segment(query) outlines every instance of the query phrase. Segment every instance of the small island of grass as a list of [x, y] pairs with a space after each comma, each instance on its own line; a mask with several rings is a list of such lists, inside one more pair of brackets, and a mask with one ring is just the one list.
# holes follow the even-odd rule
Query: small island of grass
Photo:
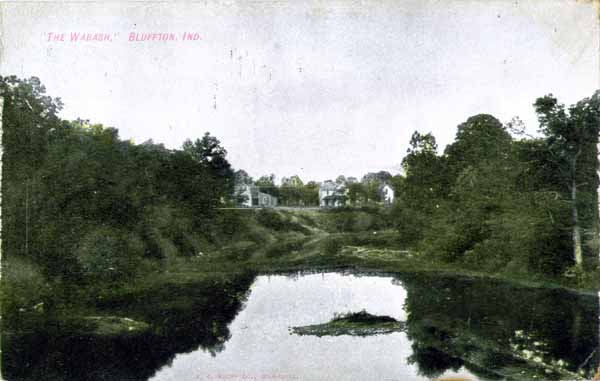
[[368, 336], [403, 331], [405, 327], [405, 323], [388, 316], [380, 316], [369, 314], [365, 310], [355, 313], [349, 313], [336, 316], [328, 323], [296, 327], [291, 327], [291, 332], [298, 335], [329, 336], [351, 335], [352, 336]]

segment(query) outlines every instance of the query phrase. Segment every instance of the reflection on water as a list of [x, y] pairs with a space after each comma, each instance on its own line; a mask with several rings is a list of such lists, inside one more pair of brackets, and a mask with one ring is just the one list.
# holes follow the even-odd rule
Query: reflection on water
[[229, 279], [185, 285], [164, 285], [146, 294], [127, 297], [120, 301], [114, 300], [108, 305], [99, 306], [104, 313], [128, 316], [151, 323], [154, 328], [152, 332], [132, 337], [98, 337], [73, 333], [72, 327], [64, 321], [48, 321], [36, 331], [16, 332], [5, 325], [2, 337], [2, 378], [8, 380], [147, 380], [161, 367], [171, 362], [175, 355], [195, 350], [204, 350], [214, 355], [223, 349], [224, 342], [231, 336], [228, 326], [241, 308], [247, 292], [254, 278], [250, 275], [238, 275]]
[[158, 371], [154, 380], [201, 379], [234, 376], [259, 379], [274, 375], [286, 379], [318, 380], [322, 379], [341, 380], [374, 380], [393, 379], [406, 380], [408, 375], [416, 375], [417, 367], [404, 361], [410, 354], [410, 343], [404, 333], [364, 337], [339, 336], [322, 338], [289, 334], [289, 327], [321, 323], [329, 321], [335, 313], [366, 310], [375, 315], [388, 315], [400, 320], [406, 320], [406, 313], [403, 308], [406, 296], [403, 288], [392, 284], [392, 277], [360, 277], [330, 273], [301, 276], [295, 279], [283, 276], [259, 276], [255, 282], [245, 308], [229, 327], [233, 337], [226, 343], [226, 349], [215, 358], [201, 351], [177, 356], [171, 365]]
[[[578, 296], [563, 290], [539, 289], [516, 287], [509, 284], [485, 279], [474, 280], [443, 277], [403, 276], [403, 283], [408, 295], [406, 307], [410, 314], [407, 324], [409, 337], [413, 342], [413, 353], [408, 361], [418, 364], [421, 374], [431, 377], [436, 376], [445, 370], [465, 366], [482, 378], [541, 379], [572, 379], [578, 377], [592, 378], [599, 360], [598, 351], [598, 298], [593, 296]], [[565, 369], [557, 373], [554, 369]]]
[[[101, 338], [69, 334], [68, 329], [45, 327], [43, 331], [3, 336], [3, 375], [5, 379], [147, 380], [426, 380], [441, 376], [461, 375], [471, 379], [570, 379], [579, 374], [591, 378], [598, 363], [598, 298], [578, 296], [559, 290], [545, 290], [515, 287], [499, 282], [419, 275], [381, 276], [328, 273], [293, 276], [271, 276], [247, 277], [230, 282], [228, 287], [203, 290], [162, 290], [166, 295], [172, 295], [169, 303], [153, 304], [143, 300], [112, 305], [115, 311], [128, 310], [131, 316], [142, 317], [154, 326], [153, 332], [139, 337]], [[326, 323], [335, 313], [364, 310], [375, 315], [388, 315], [407, 323], [406, 332], [364, 337], [343, 336], [329, 337], [297, 336], [290, 333], [289, 327]]]

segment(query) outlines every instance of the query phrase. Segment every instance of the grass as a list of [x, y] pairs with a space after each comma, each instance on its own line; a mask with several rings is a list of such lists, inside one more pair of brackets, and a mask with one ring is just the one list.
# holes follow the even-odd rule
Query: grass
[[388, 316], [380, 316], [372, 315], [363, 310], [363, 311], [355, 313], [348, 313], [334, 317], [330, 322], [322, 324], [304, 326], [291, 328], [291, 332], [298, 335], [309, 335], [321, 337], [324, 336], [338, 336], [342, 335], [359, 336], [367, 336], [397, 332], [405, 330], [405, 323]]
[[[481, 277], [498, 279], [527, 287], [562, 288], [585, 294], [596, 293], [600, 285], [600, 273], [592, 274], [585, 274], [585, 279], [546, 276], [527, 272], [501, 271], [492, 272], [466, 266], [460, 263], [448, 263], [425, 254], [412, 251], [407, 248], [397, 231], [388, 229], [374, 230], [345, 231], [343, 226], [336, 226], [336, 219], [347, 215], [353, 211], [286, 210], [270, 212], [279, 213], [279, 217], [268, 216], [274, 219], [286, 221], [287, 219], [306, 228], [289, 231], [272, 231], [250, 219], [250, 224], [256, 224], [257, 228], [268, 232], [268, 240], [256, 242], [253, 253], [244, 256], [244, 262], [235, 264], [256, 272], [269, 273], [292, 271], [304, 271], [350, 269], [367, 272], [397, 273], [416, 272], [435, 273], [443, 275], [455, 275], [471, 277]], [[221, 263], [224, 268], [231, 267], [227, 260], [218, 255], [213, 257], [214, 263]], [[368, 225], [368, 228], [382, 227], [380, 223]], [[357, 210], [356, 215], [361, 216], [365, 212]]]
[[92, 334], [96, 336], [109, 337], [125, 336], [141, 334], [149, 330], [150, 329], [150, 325], [144, 322], [138, 321], [128, 318], [116, 316], [88, 316], [83, 318], [83, 322], [87, 323], [83, 328], [83, 332]]
[[[77, 332], [102, 338], [141, 335], [147, 332], [169, 339], [186, 327], [214, 340], [226, 340], [228, 323], [242, 306], [255, 274], [343, 270], [374, 274], [416, 273], [432, 275], [495, 278], [525, 287], [566, 288], [580, 293], [597, 294], [592, 282], [582, 286], [568, 279], [552, 278], [520, 272], [504, 272], [490, 273], [433, 260], [429, 257], [406, 249], [395, 230], [377, 230], [346, 232], [337, 231], [321, 219], [330, 215], [317, 211], [284, 211], [278, 217], [268, 216], [279, 230], [270, 229], [256, 221], [255, 211], [250, 210], [244, 226], [227, 237], [217, 237], [214, 247], [202, 248], [203, 255], [192, 257], [173, 257], [164, 267], [146, 271], [131, 281], [114, 286], [104, 285], [94, 290], [81, 290], [80, 304], [72, 308], [50, 312], [41, 301], [54, 292], [34, 265], [26, 263], [7, 264], [4, 275], [10, 287], [3, 287], [3, 300], [9, 300], [15, 313], [10, 323], [15, 332], [42, 327], [44, 332]], [[575, 379], [580, 376], [553, 364], [540, 363], [520, 352], [508, 350], [492, 340], [483, 340], [474, 332], [455, 332], [451, 326], [446, 330], [456, 333], [457, 348], [474, 348], [468, 354], [450, 353], [477, 367], [486, 367], [479, 354], [492, 353], [511, 360], [498, 374], [508, 378], [534, 369], [534, 375], [556, 374], [561, 377]], [[290, 332], [297, 335], [336, 336], [342, 335], [367, 336], [407, 331], [406, 324], [387, 316], [378, 316], [362, 311], [335, 316], [326, 323], [290, 328]], [[199, 346], [196, 339], [187, 349]], [[52, 331], [44, 327], [59, 327]]]
[[175, 307], [188, 303], [196, 297], [204, 297], [231, 289], [231, 280], [261, 273], [280, 273], [298, 271], [318, 271], [349, 270], [366, 273], [427, 273], [442, 276], [459, 276], [493, 278], [528, 287], [563, 288], [579, 293], [596, 294], [595, 282], [579, 283], [572, 279], [546, 277], [530, 273], [510, 272], [491, 273], [467, 268], [458, 264], [445, 263], [406, 249], [396, 231], [388, 230], [349, 232], [331, 231], [330, 218], [336, 213], [316, 211], [270, 211], [261, 218], [279, 227], [276, 231], [258, 223], [257, 211], [249, 210], [242, 220], [246, 224], [229, 236], [222, 239], [225, 244], [206, 248], [200, 257], [174, 257], [163, 268], [145, 271], [138, 277], [125, 283], [110, 285], [101, 284], [92, 289], [79, 289], [67, 298], [75, 304], [50, 311], [53, 307], [41, 302], [47, 300], [60, 301], [59, 291], [49, 286], [33, 265], [25, 263], [6, 263], [2, 299], [5, 316], [14, 318], [15, 327], [22, 327], [21, 321], [34, 320], [53, 314], [87, 316], [120, 316], [146, 322], [153, 306]]

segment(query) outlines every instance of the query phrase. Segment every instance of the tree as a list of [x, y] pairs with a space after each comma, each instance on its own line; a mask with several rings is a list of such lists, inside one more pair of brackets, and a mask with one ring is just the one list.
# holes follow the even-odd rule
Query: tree
[[193, 143], [188, 139], [183, 143], [182, 150], [189, 155], [196, 161], [208, 168], [213, 178], [213, 185], [218, 187], [218, 192], [227, 195], [229, 199], [233, 197], [234, 189], [234, 173], [230, 163], [226, 160], [227, 151], [221, 145], [220, 141], [206, 132], [202, 139], [196, 139]]
[[511, 148], [512, 138], [500, 121], [491, 115], [487, 114], [480, 114], [468, 118], [465, 122], [459, 125], [454, 142], [447, 147], [444, 153], [447, 160], [447, 165], [448, 175], [453, 178], [459, 176], [460, 172], [469, 166], [476, 166], [483, 161], [491, 162], [505, 159], [509, 157]]
[[319, 206], [319, 188], [320, 188], [319, 184], [314, 181], [310, 181], [304, 185], [302, 189], [302, 202], [304, 206]]
[[2, 143], [4, 148], [3, 157], [3, 181], [2, 185], [3, 201], [3, 238], [4, 252], [16, 255], [24, 254], [28, 257], [31, 253], [32, 235], [32, 222], [38, 218], [32, 213], [36, 202], [31, 195], [35, 192], [34, 185], [34, 174], [43, 164], [46, 158], [48, 139], [48, 134], [60, 125], [57, 114], [63, 106], [59, 98], [52, 98], [45, 94], [46, 90], [37, 77], [32, 77], [28, 79], [19, 79], [14, 76], [0, 77], [0, 96], [4, 98]]
[[430, 214], [435, 209], [437, 204], [436, 200], [446, 194], [448, 188], [445, 179], [445, 163], [444, 158], [437, 156], [437, 146], [435, 138], [430, 132], [423, 135], [418, 132], [414, 132], [411, 138], [407, 156], [402, 161], [405, 177], [402, 195], [407, 206], [426, 214]]
[[262, 193], [263, 192], [279, 198], [279, 190], [275, 184], [276, 175], [272, 174], [270, 175], [265, 175], [260, 177], [255, 183], [260, 189]]
[[405, 178], [401, 175], [395, 175], [390, 179], [390, 183], [396, 195], [396, 197], [400, 197], [401, 194], [404, 188]]
[[251, 185], [255, 182], [254, 181], [250, 175], [245, 171], [245, 170], [242, 169], [235, 171], [234, 176], [236, 185], [237, 184]]
[[348, 198], [351, 204], [355, 205], [361, 202], [366, 202], [367, 198], [367, 193], [364, 184], [356, 182], [358, 183], [352, 183], [348, 184]]
[[[559, 103], [557, 99], [551, 94], [538, 98], [534, 104], [540, 125], [540, 131], [545, 135], [547, 148], [557, 165], [563, 183], [568, 190], [571, 207], [572, 245], [572, 253], [576, 266], [582, 267], [583, 259], [581, 215], [582, 209], [588, 214], [588, 221], [593, 219], [592, 226], [597, 224], [597, 196], [589, 196], [596, 193], [598, 187], [597, 170], [597, 151], [598, 135], [600, 128], [600, 92], [596, 92], [591, 98], [586, 98], [567, 109], [564, 104]], [[588, 203], [583, 201], [587, 193]]]

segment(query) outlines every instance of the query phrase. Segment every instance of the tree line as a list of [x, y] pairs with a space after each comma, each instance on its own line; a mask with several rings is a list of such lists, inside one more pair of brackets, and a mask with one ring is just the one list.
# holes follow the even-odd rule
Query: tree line
[[600, 125], [600, 92], [567, 107], [551, 95], [540, 97], [533, 105], [539, 120], [539, 132], [534, 136], [527, 134], [521, 121], [516, 118], [504, 125], [495, 117], [486, 114], [474, 115], [458, 126], [455, 140], [439, 155], [435, 137], [431, 134], [413, 133], [407, 154], [402, 163], [404, 171], [394, 212], [394, 221], [401, 235], [420, 251], [435, 258], [491, 271], [524, 271], [558, 275], [573, 275], [596, 268], [598, 260], [598, 136]]
[[[315, 206], [319, 203], [319, 182], [304, 182], [297, 176], [285, 178], [276, 186], [274, 174], [254, 180], [244, 171], [235, 171], [227, 159], [227, 152], [216, 137], [206, 133], [202, 138], [185, 142], [176, 150], [149, 141], [139, 144], [119, 138], [117, 129], [83, 120], [68, 121], [60, 118], [61, 100], [48, 96], [38, 78], [0, 77], [0, 95], [4, 100], [3, 125], [2, 246], [8, 263], [17, 259], [36, 265], [48, 279], [79, 283], [128, 279], [147, 268], [156, 268], [180, 256], [194, 256], [216, 238], [220, 206], [236, 203], [236, 184], [255, 184], [263, 191], [279, 198], [280, 205]], [[402, 162], [403, 174], [394, 176], [384, 171], [367, 174], [360, 181], [340, 176], [333, 182], [345, 187], [349, 205], [361, 205], [379, 201], [378, 187], [386, 182], [396, 190], [396, 201], [389, 217], [405, 243], [415, 250], [433, 258], [485, 270], [523, 271], [559, 275], [595, 269], [598, 261], [598, 136], [600, 125], [600, 94], [596, 94], [568, 107], [549, 94], [534, 101], [540, 127], [537, 136], [529, 136], [518, 119], [505, 124], [489, 114], [474, 115], [458, 126], [455, 140], [439, 153], [434, 135], [415, 132]]]
[[4, 171], [2, 186], [2, 243], [7, 263], [18, 261], [35, 264], [47, 279], [79, 283], [129, 279], [143, 268], [159, 266], [178, 256], [195, 256], [206, 241], [211, 239], [211, 230], [217, 217], [216, 208], [232, 198], [234, 183], [233, 170], [218, 139], [206, 133], [201, 139], [185, 141], [180, 149], [168, 149], [151, 141], [138, 144], [119, 138], [117, 129], [83, 120], [67, 121], [56, 116], [62, 106], [60, 99], [47, 96], [38, 78], [22, 79], [10, 76], [0, 78], [0, 94], [4, 99], [3, 125]]

